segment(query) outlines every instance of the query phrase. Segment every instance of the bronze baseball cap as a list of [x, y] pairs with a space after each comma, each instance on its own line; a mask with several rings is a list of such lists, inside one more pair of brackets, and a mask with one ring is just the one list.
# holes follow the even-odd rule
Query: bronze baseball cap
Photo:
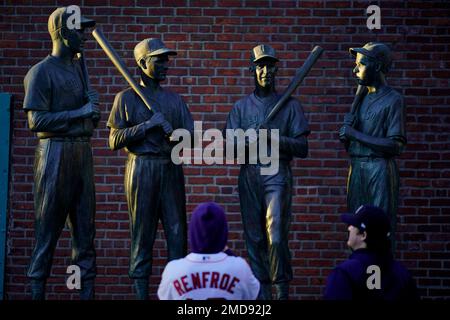
[[374, 42], [370, 42], [359, 48], [350, 48], [349, 51], [352, 55], [356, 56], [358, 52], [359, 53], [372, 58], [382, 63], [387, 71], [390, 66], [392, 61], [390, 48], [386, 44]]
[[275, 51], [271, 46], [267, 45], [258, 45], [252, 49], [251, 56], [251, 61], [254, 63], [264, 58], [268, 58], [272, 59], [276, 61], [280, 61], [279, 60], [276, 56]]
[[[48, 22], [48, 30], [50, 34], [60, 29], [64, 26], [69, 27], [67, 26], [68, 18], [71, 17], [76, 11], [76, 8], [72, 12], [72, 10], [67, 11], [71, 7], [78, 7], [78, 12], [80, 12], [80, 8], [75, 5], [68, 7], [61, 7], [56, 9], [50, 16]], [[96, 23], [94, 19], [89, 19], [81, 15], [80, 18], [80, 26], [83, 28], [93, 27]]]
[[155, 56], [164, 54], [171, 55], [176, 55], [177, 52], [166, 47], [164, 43], [160, 39], [154, 38], [148, 38], [143, 40], [136, 45], [134, 49], [134, 55], [135, 59], [138, 63], [143, 57], [150, 56]]

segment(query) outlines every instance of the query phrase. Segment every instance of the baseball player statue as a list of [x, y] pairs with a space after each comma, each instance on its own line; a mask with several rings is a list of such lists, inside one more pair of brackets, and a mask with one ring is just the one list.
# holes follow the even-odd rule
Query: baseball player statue
[[260, 284], [253, 274], [249, 266], [243, 258], [229, 255], [225, 252], [228, 235], [228, 228], [224, 209], [213, 202], [200, 204], [193, 212], [189, 226], [189, 234], [191, 253], [184, 258], [169, 262], [162, 274], [162, 278], [158, 290], [158, 297], [162, 300], [185, 300], [189, 299], [198, 300], [215, 299], [238, 300], [255, 300], [258, 295]]
[[405, 107], [402, 96], [386, 84], [386, 77], [391, 65], [391, 51], [385, 44], [370, 42], [360, 48], [349, 48], [350, 53], [356, 57], [354, 72], [358, 80], [359, 87], [351, 113], [345, 115], [344, 124], [339, 131], [339, 136], [351, 158], [351, 165], [348, 176], [347, 203], [349, 211], [354, 212], [360, 205], [369, 204], [382, 208], [390, 217], [391, 227], [392, 250], [395, 251], [395, 232], [399, 190], [399, 173], [394, 157], [400, 155], [406, 144], [405, 116]]
[[45, 298], [45, 284], [50, 273], [54, 251], [67, 217], [72, 236], [72, 263], [80, 266], [81, 276], [80, 299], [92, 299], [94, 295], [94, 280], [96, 272], [94, 239], [95, 233], [94, 217], [95, 213], [95, 195], [93, 173], [93, 162], [90, 138], [99, 120], [98, 93], [89, 89], [87, 76], [81, 59], [75, 59], [76, 55], [82, 53], [85, 40], [84, 29], [95, 25], [95, 21], [81, 16], [78, 28], [68, 23], [70, 15], [66, 6], [55, 10], [49, 17], [48, 28], [53, 44], [52, 53], [30, 69], [24, 80], [25, 94], [23, 107], [27, 114], [30, 129], [37, 134], [39, 140], [36, 151], [34, 172], [35, 237], [36, 241], [27, 275], [31, 280], [32, 299], [40, 300]]
[[[250, 264], [253, 272], [261, 284], [260, 299], [272, 299], [272, 284], [276, 285], [277, 299], [288, 299], [289, 289], [289, 283], [292, 278], [291, 259], [288, 244], [288, 237], [291, 215], [292, 189], [292, 174], [289, 162], [295, 157], [306, 158], [308, 151], [307, 137], [309, 133], [308, 124], [299, 101], [291, 97], [270, 122], [266, 124], [267, 129], [277, 129], [279, 133], [279, 167], [276, 173], [268, 175], [261, 175], [261, 164], [241, 164], [239, 179], [239, 194], [243, 225]], [[267, 45], [257, 45], [251, 52], [251, 65], [250, 70], [255, 80], [255, 89], [253, 93], [236, 102], [228, 116], [226, 129], [241, 129], [245, 131], [251, 128], [259, 128], [274, 105], [280, 98], [275, 89], [275, 78], [278, 68], [276, 64], [279, 61], [273, 48]]]
[[129, 271], [129, 276], [134, 279], [137, 299], [148, 299], [148, 279], [152, 270], [152, 252], [159, 219], [161, 219], [167, 241], [168, 261], [184, 257], [187, 252], [187, 231], [186, 223], [184, 177], [182, 166], [174, 164], [171, 160], [171, 145], [166, 135], [179, 127], [193, 132], [193, 122], [190, 112], [180, 96], [160, 86], [160, 82], [166, 79], [170, 55], [176, 55], [175, 51], [167, 48], [160, 39], [149, 38], [138, 43], [134, 49], [134, 56], [141, 72], [141, 80], [140, 85], [147, 99], [151, 102], [153, 113], [132, 88], [125, 89], [116, 95], [107, 125], [110, 129], [109, 143], [112, 150], [125, 148], [128, 153], [125, 174], [125, 187], [131, 227], [131, 253]]

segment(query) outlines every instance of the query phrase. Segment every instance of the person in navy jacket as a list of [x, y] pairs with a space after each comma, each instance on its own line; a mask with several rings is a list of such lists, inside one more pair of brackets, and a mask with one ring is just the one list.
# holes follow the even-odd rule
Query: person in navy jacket
[[328, 277], [324, 296], [325, 300], [363, 300], [367, 301], [378, 300], [418, 300], [419, 298], [415, 282], [410, 273], [405, 267], [393, 258], [390, 247], [390, 222], [387, 215], [383, 210], [375, 206], [363, 205], [358, 208], [354, 214], [345, 214], [341, 216], [343, 222], [348, 224], [349, 235], [347, 244], [353, 252], [347, 260], [337, 266]]

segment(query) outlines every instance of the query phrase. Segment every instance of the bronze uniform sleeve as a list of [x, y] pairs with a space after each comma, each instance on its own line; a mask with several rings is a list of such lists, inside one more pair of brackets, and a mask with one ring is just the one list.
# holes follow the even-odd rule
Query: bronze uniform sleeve
[[145, 129], [144, 123], [133, 126], [128, 127], [127, 114], [126, 110], [129, 102], [133, 102], [123, 93], [125, 92], [121, 92], [116, 95], [110, 115], [108, 120], [107, 125], [110, 129], [109, 141], [109, 145], [112, 150], [117, 150], [122, 148], [135, 141], [144, 139], [146, 134]]

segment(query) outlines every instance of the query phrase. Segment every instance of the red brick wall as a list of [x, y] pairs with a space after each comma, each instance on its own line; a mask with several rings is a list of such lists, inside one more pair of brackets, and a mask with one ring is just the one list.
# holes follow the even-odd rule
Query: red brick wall
[[[345, 212], [345, 189], [348, 160], [337, 134], [345, 112], [349, 111], [355, 84], [351, 71], [353, 62], [347, 51], [350, 46], [359, 46], [369, 41], [382, 41], [392, 46], [395, 52], [395, 63], [387, 81], [405, 96], [407, 107], [408, 147], [399, 160], [401, 183], [398, 235], [398, 257], [414, 272], [423, 295], [428, 298], [450, 297], [450, 180], [449, 121], [450, 117], [449, 66], [449, 25], [450, 7], [447, 1], [380, 1], [382, 30], [367, 30], [365, 9], [372, 1], [244, 1], [226, 0], [90, 1], [78, 2], [84, 14], [93, 17], [130, 68], [136, 70], [131, 51], [137, 42], [147, 37], [160, 37], [180, 54], [173, 60], [167, 86], [182, 95], [190, 107], [195, 119], [204, 121], [207, 127], [222, 128], [228, 112], [235, 101], [252, 91], [253, 82], [248, 70], [249, 49], [260, 43], [269, 43], [276, 48], [281, 59], [278, 86], [283, 89], [314, 45], [321, 45], [326, 51], [296, 95], [302, 102], [311, 127], [309, 158], [292, 162], [295, 179], [290, 247], [292, 251], [294, 274], [292, 299], [317, 299], [321, 297], [326, 277], [332, 268], [347, 256], [345, 226], [339, 222], [339, 213]], [[51, 52], [51, 44], [47, 29], [47, 17], [57, 6], [73, 4], [69, 1], [2, 0], [0, 68], [0, 91], [12, 93], [15, 99], [7, 250], [6, 291], [8, 299], [28, 299], [29, 287], [25, 274], [34, 242], [33, 220], [32, 169], [37, 138], [29, 131], [21, 106], [23, 99], [23, 79], [28, 69]], [[108, 130], [105, 123], [115, 94], [127, 85], [97, 44], [91, 39], [86, 53], [92, 84], [101, 94], [103, 118], [92, 141], [95, 158], [95, 177], [97, 193], [96, 238], [98, 273], [96, 293], [99, 299], [133, 299], [131, 283], [127, 275], [129, 248], [128, 218], [123, 186], [125, 152], [111, 152], [107, 147]], [[240, 218], [237, 188], [238, 166], [197, 166], [185, 166], [188, 212], [201, 201], [214, 200], [226, 207], [230, 225], [230, 247], [239, 254], [246, 255]], [[70, 234], [65, 230], [58, 243], [48, 290], [48, 299], [78, 298], [65, 288], [66, 268], [70, 263]], [[151, 291], [154, 299], [166, 255], [163, 233], [159, 231], [154, 251], [155, 260]]]

